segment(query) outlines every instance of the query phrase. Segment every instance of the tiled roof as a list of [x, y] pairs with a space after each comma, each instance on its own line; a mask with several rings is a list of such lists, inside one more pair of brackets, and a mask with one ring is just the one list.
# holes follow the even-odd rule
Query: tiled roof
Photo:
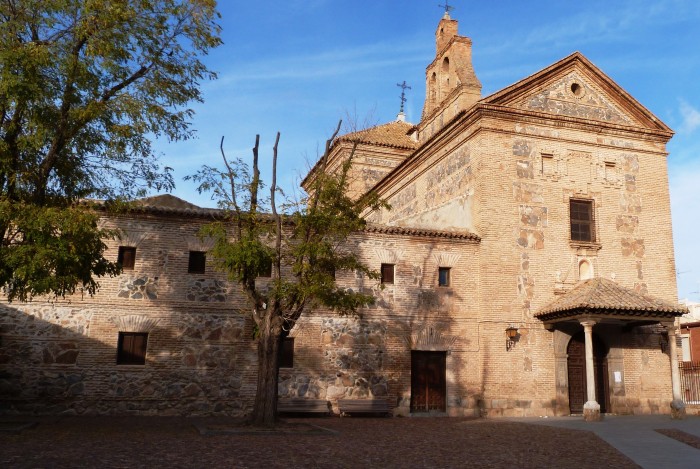
[[135, 204], [144, 207], [164, 208], [181, 209], [189, 209], [196, 210], [202, 208], [198, 206], [170, 194], [163, 194], [139, 199], [134, 201]]
[[603, 278], [594, 278], [582, 282], [573, 289], [540, 310], [535, 316], [543, 320], [567, 317], [583, 313], [608, 314], [622, 316], [655, 316], [674, 317], [687, 313], [687, 309], [681, 305], [673, 303], [654, 297], [642, 294], [618, 284], [611, 280]]
[[439, 238], [452, 239], [458, 239], [480, 241], [480, 237], [473, 233], [465, 231], [459, 232], [445, 231], [417, 228], [413, 228], [394, 226], [367, 224], [364, 230], [367, 233], [373, 233], [397, 235], [415, 236]]
[[412, 150], [418, 147], [418, 142], [414, 141], [408, 134], [413, 125], [402, 121], [395, 121], [380, 125], [363, 130], [343, 135], [338, 137], [338, 141], [358, 142]]
[[[226, 211], [215, 208], [201, 208], [184, 200], [168, 194], [164, 194], [135, 200], [131, 211], [157, 215], [202, 218], [219, 218], [225, 216]], [[465, 231], [458, 232], [382, 225], [367, 224], [362, 231], [366, 233], [413, 236], [435, 238], [467, 240], [479, 242], [481, 237], [473, 233]], [[105, 207], [105, 201], [92, 200], [90, 203], [98, 207]], [[288, 218], [285, 223], [292, 223]], [[270, 214], [260, 214], [265, 217]]]
[[[168, 194], [157, 195], [134, 200], [122, 209], [127, 210], [123, 213], [144, 213], [158, 215], [184, 216], [193, 217], [218, 217], [225, 213], [222, 210], [214, 208], [203, 208], [179, 198]], [[105, 210], [110, 206], [110, 202], [105, 200], [84, 199], [81, 203], [92, 207], [96, 209]]]

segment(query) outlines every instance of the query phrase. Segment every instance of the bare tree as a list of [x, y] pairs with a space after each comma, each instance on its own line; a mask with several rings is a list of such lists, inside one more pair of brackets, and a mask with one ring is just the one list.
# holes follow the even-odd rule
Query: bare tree
[[[326, 141], [324, 152], [315, 169], [308, 195], [295, 204], [279, 206], [276, 174], [280, 133], [276, 137], [272, 152], [272, 174], [269, 200], [259, 200], [262, 184], [258, 164], [260, 137], [256, 136], [253, 152], [252, 172], [242, 160], [229, 161], [220, 142], [224, 169], [205, 166], [191, 178], [199, 183], [199, 192], [211, 192], [226, 215], [203, 228], [201, 235], [211, 237], [215, 242], [210, 252], [217, 268], [240, 285], [250, 304], [250, 313], [255, 324], [258, 344], [258, 369], [257, 390], [252, 420], [255, 425], [274, 425], [277, 413], [278, 353], [281, 341], [304, 313], [315, 307], [323, 307], [345, 314], [357, 314], [359, 309], [374, 302], [373, 295], [341, 288], [335, 283], [335, 270], [358, 271], [372, 279], [379, 279], [379, 274], [363, 265], [355, 253], [343, 247], [348, 236], [364, 228], [366, 221], [360, 216], [367, 207], [376, 208], [384, 204], [371, 193], [354, 201], [347, 197], [347, 179], [355, 148], [343, 163], [332, 171], [328, 171], [328, 157], [341, 125], [340, 121], [331, 138]], [[271, 270], [269, 282], [255, 281], [261, 275]], [[269, 204], [269, 211], [260, 209]]]

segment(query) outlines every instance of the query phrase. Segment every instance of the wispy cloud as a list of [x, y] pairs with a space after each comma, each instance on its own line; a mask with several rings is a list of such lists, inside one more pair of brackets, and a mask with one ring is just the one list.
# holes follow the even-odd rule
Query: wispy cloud
[[356, 74], [361, 71], [371, 70], [392, 69], [409, 64], [421, 65], [425, 61], [426, 49], [425, 44], [405, 44], [401, 46], [391, 43], [379, 43], [341, 49], [327, 49], [314, 53], [280, 57], [267, 57], [264, 61], [248, 62], [244, 64], [235, 64], [227, 71], [222, 71], [217, 81], [208, 85], [212, 87], [225, 87], [237, 82], [257, 82], [283, 79], [288, 80], [301, 80], [318, 79], [341, 75]]
[[692, 106], [684, 100], [681, 100], [679, 110], [683, 120], [680, 128], [681, 131], [690, 133], [694, 131], [695, 129], [700, 128], [700, 111]]
[[[530, 30], [525, 36], [515, 39], [512, 34], [505, 33], [507, 38], [499, 44], [483, 48], [482, 53], [497, 55], [517, 50], [528, 55], [539, 53], [557, 47], [580, 49], [589, 44], [606, 44], [623, 41], [637, 42], [640, 34], [652, 27], [656, 30], [662, 27], [700, 19], [700, 3], [695, 0], [657, 0], [651, 5], [641, 5], [638, 0], [611, 2], [592, 2], [592, 7], [579, 13], [563, 16], [560, 21], [541, 23]], [[600, 6], [604, 3], [604, 8], [595, 8], [596, 3]]]

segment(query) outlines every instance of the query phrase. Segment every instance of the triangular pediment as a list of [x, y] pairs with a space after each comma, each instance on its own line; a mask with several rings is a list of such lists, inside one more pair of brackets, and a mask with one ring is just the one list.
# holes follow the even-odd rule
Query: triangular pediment
[[485, 98], [480, 102], [510, 107], [516, 109], [603, 122], [620, 125], [667, 131], [671, 132], [668, 127], [580, 53], [576, 52], [545, 69]]

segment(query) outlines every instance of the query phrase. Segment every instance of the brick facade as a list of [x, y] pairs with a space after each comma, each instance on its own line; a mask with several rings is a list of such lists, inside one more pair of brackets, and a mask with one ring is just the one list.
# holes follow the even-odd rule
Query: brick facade
[[[339, 272], [336, 279], [343, 287], [373, 291], [378, 301], [358, 318], [340, 317], [324, 310], [311, 311], [294, 327], [294, 367], [280, 370], [279, 397], [322, 398], [336, 405], [338, 398], [387, 398], [398, 414], [410, 415], [417, 388], [411, 368], [418, 351], [445, 354], [443, 412], [449, 415], [569, 415], [568, 345], [583, 328], [574, 321], [549, 329], [534, 314], [585, 278], [604, 277], [635, 290], [674, 303], [677, 299], [665, 146], [673, 132], [578, 52], [485, 99], [471, 65], [471, 40], [457, 35], [457, 22], [443, 17], [436, 34], [437, 56], [426, 72], [427, 98], [422, 121], [403, 135], [416, 146], [372, 139], [362, 141], [352, 190], [359, 193], [376, 182], [375, 189], [393, 208], [366, 214], [371, 227], [347, 240], [370, 267], [393, 264], [395, 282], [384, 287], [348, 272]], [[116, 260], [119, 245], [137, 247], [134, 270], [103, 280], [95, 297], [76, 295], [70, 299], [0, 305], [0, 392], [3, 412], [139, 413], [164, 415], [247, 414], [255, 392], [256, 356], [252, 324], [241, 292], [207, 264], [205, 274], [188, 274], [188, 251], [206, 251], [209, 246], [195, 235], [207, 218], [201, 209], [154, 208], [103, 222], [126, 233], [121, 241], [110, 241], [108, 254]], [[599, 323], [593, 331], [605, 346], [610, 413], [667, 413], [672, 396], [669, 357], [660, 327], [622, 322]], [[116, 365], [119, 332], [149, 333], [145, 365]], [[592, 240], [571, 241], [570, 200], [589, 202], [592, 209]], [[351, 146], [343, 140], [334, 147], [334, 160], [340, 162]], [[449, 268], [449, 286], [438, 286], [438, 269]], [[507, 344], [506, 328], [517, 328], [517, 335]]]

